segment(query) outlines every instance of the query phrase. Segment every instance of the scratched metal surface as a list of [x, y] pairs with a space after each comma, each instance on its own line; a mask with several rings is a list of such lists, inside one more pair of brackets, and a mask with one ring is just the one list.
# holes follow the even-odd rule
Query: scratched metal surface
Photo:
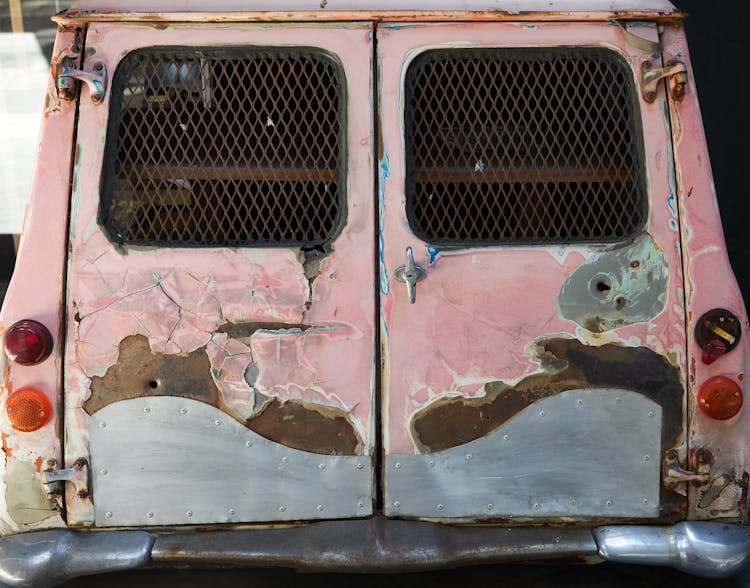
[[251, 431], [215, 407], [194, 400], [169, 397], [124, 400], [105, 407], [92, 417], [91, 444], [95, 521], [97, 526], [191, 524], [225, 522], [343, 518], [369, 516], [371, 511], [372, 466], [370, 456], [327, 456], [291, 449], [272, 442]]
[[584, 517], [589, 516], [654, 517], [659, 513], [661, 424], [661, 407], [641, 394], [625, 390], [603, 389], [566, 391], [533, 404], [487, 436], [458, 447], [434, 453], [415, 455], [386, 455], [385, 514], [391, 516], [495, 518], [509, 516], [547, 517], [556, 516]]

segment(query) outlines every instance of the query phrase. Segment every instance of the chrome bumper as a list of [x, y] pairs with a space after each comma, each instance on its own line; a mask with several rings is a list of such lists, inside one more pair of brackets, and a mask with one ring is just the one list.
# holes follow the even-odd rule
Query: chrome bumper
[[151, 563], [164, 566], [214, 564], [233, 566], [289, 567], [307, 571], [388, 572], [436, 569], [441, 567], [482, 563], [548, 561], [577, 559], [593, 563], [606, 560], [622, 563], [670, 566], [695, 575], [713, 578], [730, 576], [740, 571], [750, 559], [750, 528], [712, 522], [684, 522], [671, 527], [613, 526], [593, 528], [515, 528], [452, 526], [416, 521], [405, 521], [376, 517], [368, 520], [328, 521], [286, 528], [192, 532], [48, 530], [0, 538], [0, 586], [42, 587], [55, 585], [79, 576], [135, 569]]

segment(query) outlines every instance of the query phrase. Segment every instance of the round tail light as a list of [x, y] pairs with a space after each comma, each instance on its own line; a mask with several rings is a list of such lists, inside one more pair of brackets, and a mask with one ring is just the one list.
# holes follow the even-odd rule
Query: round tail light
[[705, 381], [700, 387], [698, 394], [698, 407], [704, 415], [716, 420], [726, 420], [736, 415], [741, 409], [743, 402], [743, 396], [742, 391], [739, 385], [731, 379], [725, 376], [715, 376]]
[[22, 365], [33, 365], [43, 362], [50, 354], [53, 347], [53, 339], [48, 329], [36, 320], [26, 319], [17, 322], [8, 329], [5, 335], [5, 349], [9, 358]]
[[30, 432], [39, 429], [49, 421], [52, 411], [51, 403], [46, 394], [37, 388], [26, 387], [13, 392], [6, 401], [6, 414], [11, 425], [17, 430], [24, 432]]

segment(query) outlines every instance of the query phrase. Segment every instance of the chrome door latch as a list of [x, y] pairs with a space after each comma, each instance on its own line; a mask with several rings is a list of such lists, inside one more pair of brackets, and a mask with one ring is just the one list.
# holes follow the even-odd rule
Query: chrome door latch
[[642, 62], [641, 67], [641, 78], [642, 94], [645, 101], [651, 103], [655, 101], [657, 96], [657, 89], [659, 81], [665, 78], [667, 79], [667, 86], [672, 99], [678, 102], [682, 100], [688, 80], [687, 66], [682, 62], [677, 60], [673, 60], [667, 63], [665, 67], [661, 68], [655, 68], [651, 62], [647, 60]]
[[92, 102], [97, 105], [102, 103], [104, 99], [107, 85], [107, 70], [104, 62], [94, 62], [91, 71], [87, 71], [76, 68], [70, 65], [63, 64], [59, 69], [57, 84], [59, 96], [67, 101], [71, 101], [75, 98], [76, 82], [80, 81], [88, 86]]
[[395, 269], [394, 278], [398, 281], [406, 284], [410, 304], [414, 304], [416, 299], [416, 283], [426, 278], [426, 271], [420, 266], [414, 263], [413, 251], [411, 247], [406, 247], [406, 264]]
[[49, 469], [42, 472], [42, 482], [46, 488], [48, 497], [62, 496], [63, 492], [60, 482], [69, 482], [74, 485], [80, 498], [88, 498], [90, 495], [90, 473], [88, 463], [86, 459], [80, 458], [75, 462], [71, 468], [63, 469], [53, 469], [56, 462], [53, 460], [48, 461]]

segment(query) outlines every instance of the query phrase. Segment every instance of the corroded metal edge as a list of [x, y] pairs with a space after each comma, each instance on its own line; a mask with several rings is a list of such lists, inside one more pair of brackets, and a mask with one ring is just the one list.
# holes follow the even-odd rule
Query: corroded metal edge
[[79, 576], [135, 569], [150, 563], [162, 566], [199, 566], [212, 564], [240, 567], [283, 567], [306, 571], [367, 572], [415, 571], [474, 564], [564, 560], [597, 563], [607, 560], [622, 563], [671, 566], [691, 574], [710, 578], [726, 577], [740, 572], [750, 562], [750, 528], [720, 523], [684, 522], [670, 527], [612, 526], [591, 529], [582, 527], [543, 527], [451, 526], [428, 522], [399, 520], [377, 516], [368, 520], [326, 521], [291, 527], [209, 531], [147, 532], [139, 530], [105, 531], [52, 530], [11, 536], [0, 539], [0, 586], [51, 586]]

